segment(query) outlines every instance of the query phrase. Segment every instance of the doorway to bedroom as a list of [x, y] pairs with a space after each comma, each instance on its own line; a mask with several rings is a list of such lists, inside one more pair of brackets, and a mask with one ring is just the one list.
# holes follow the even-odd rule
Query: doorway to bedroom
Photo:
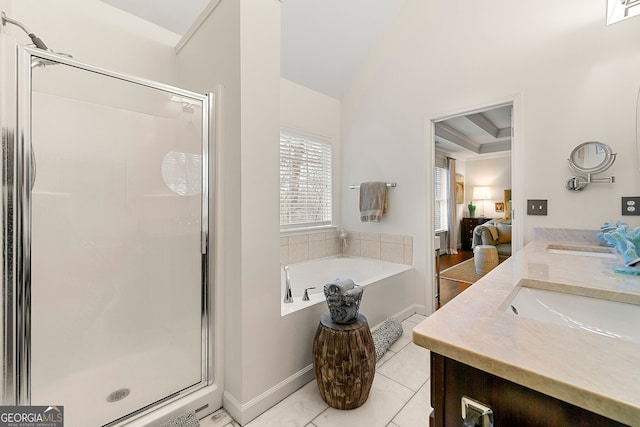
[[[434, 293], [434, 308], [438, 309], [481, 278], [488, 270], [484, 268], [479, 270], [474, 260], [474, 248], [483, 245], [493, 245], [485, 250], [499, 253], [500, 262], [511, 255], [511, 226], [513, 218], [513, 208], [511, 193], [514, 186], [513, 173], [514, 99], [506, 102], [432, 120], [432, 145], [434, 164], [433, 234], [440, 238], [440, 262], [434, 263], [440, 274]], [[491, 233], [481, 235], [480, 231], [491, 229]], [[502, 231], [498, 236], [498, 222]]]

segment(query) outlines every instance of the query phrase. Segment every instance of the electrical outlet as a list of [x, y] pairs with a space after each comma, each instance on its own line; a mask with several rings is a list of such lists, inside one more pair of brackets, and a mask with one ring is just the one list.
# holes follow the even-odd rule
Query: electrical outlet
[[547, 216], [547, 199], [528, 199], [527, 202], [527, 215], [542, 215]]
[[623, 216], [630, 215], [640, 215], [640, 197], [622, 197], [622, 212], [621, 212]]

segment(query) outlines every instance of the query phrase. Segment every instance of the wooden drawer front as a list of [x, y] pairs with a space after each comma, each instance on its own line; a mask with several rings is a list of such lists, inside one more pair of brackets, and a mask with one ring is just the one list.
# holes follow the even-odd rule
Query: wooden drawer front
[[472, 246], [473, 232], [474, 229], [479, 223], [480, 218], [463, 218], [461, 228], [461, 246], [463, 250], [470, 250]]

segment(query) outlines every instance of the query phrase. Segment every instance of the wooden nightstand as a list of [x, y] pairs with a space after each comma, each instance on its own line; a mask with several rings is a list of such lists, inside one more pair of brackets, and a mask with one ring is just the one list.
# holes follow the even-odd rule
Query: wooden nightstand
[[470, 218], [466, 217], [462, 218], [461, 225], [461, 250], [472, 250], [473, 231], [476, 226], [492, 220], [493, 218], [478, 217]]

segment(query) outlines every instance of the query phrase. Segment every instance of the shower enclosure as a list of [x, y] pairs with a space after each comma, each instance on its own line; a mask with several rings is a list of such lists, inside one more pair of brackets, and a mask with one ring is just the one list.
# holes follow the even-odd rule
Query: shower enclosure
[[66, 427], [123, 425], [133, 421], [142, 425], [145, 417], [213, 385], [212, 317], [209, 272], [209, 148], [213, 95], [202, 95], [95, 67], [37, 49], [16, 46], [11, 50], [3, 39], [3, 57], [14, 58], [3, 65], [3, 90], [17, 100], [15, 111], [5, 107], [2, 115], [3, 237], [3, 405], [63, 405]]

